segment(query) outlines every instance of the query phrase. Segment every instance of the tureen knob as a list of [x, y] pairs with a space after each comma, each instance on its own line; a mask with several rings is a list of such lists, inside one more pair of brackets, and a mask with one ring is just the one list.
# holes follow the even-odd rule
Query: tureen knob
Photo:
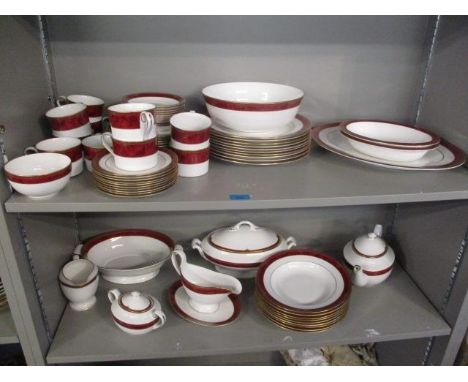
[[368, 238], [370, 239], [374, 239], [378, 237], [375, 233], [371, 232], [373, 233], [368, 233]]
[[131, 291], [131, 296], [133, 297], [137, 297], [141, 295], [142, 294], [138, 291], [133, 291], [132, 293]]

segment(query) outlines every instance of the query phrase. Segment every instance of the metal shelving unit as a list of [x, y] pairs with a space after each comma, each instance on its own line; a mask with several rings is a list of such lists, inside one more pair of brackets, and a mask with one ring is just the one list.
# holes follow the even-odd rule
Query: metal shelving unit
[[10, 311], [7, 307], [2, 307], [0, 310], [0, 345], [18, 343], [19, 341], [16, 333], [16, 329]]
[[[406, 172], [377, 168], [341, 158], [316, 147], [309, 158], [298, 163], [271, 167], [247, 167], [212, 161], [209, 175], [195, 179], [180, 179], [175, 186], [160, 195], [142, 199], [118, 199], [103, 194], [94, 187], [91, 174], [85, 173], [72, 180], [66, 188], [51, 200], [33, 201], [10, 191], [1, 173], [0, 192], [0, 265], [11, 308], [11, 316], [28, 364], [53, 364], [139, 361], [230, 354], [265, 352], [293, 347], [376, 342], [386, 364], [453, 364], [466, 325], [468, 264], [465, 258], [468, 239], [468, 170], [464, 168], [443, 172]], [[349, 118], [378, 118], [421, 123], [468, 152], [468, 133], [461, 127], [468, 117], [465, 106], [468, 74], [465, 64], [468, 49], [467, 18], [447, 17], [184, 17], [52, 17], [1, 17], [0, 38], [9, 54], [1, 54], [2, 78], [9, 87], [0, 97], [6, 111], [0, 123], [5, 126], [4, 149], [10, 158], [21, 155], [24, 148], [50, 135], [48, 127], [41, 117], [58, 95], [77, 93], [98, 95], [109, 104], [118, 102], [123, 95], [141, 89], [161, 89], [187, 96], [188, 109], [203, 110], [199, 91], [205, 84], [250, 78], [296, 84], [306, 91], [301, 111], [313, 124]], [[168, 317], [166, 326], [146, 337], [131, 337], [119, 331], [111, 321], [105, 291], [114, 286], [101, 281], [97, 305], [88, 312], [71, 312], [61, 293], [55, 276], [78, 242], [106, 230], [131, 227], [145, 227], [163, 231], [187, 247], [188, 240], [241, 219], [248, 219], [295, 236], [300, 245], [339, 253], [345, 242], [377, 222], [383, 224], [400, 263], [388, 281], [375, 289], [354, 288], [347, 317], [335, 327], [323, 333], [297, 333], [277, 328], [256, 310], [251, 281], [244, 284], [242, 316], [232, 325], [215, 329], [195, 326], [176, 316], [166, 304], [167, 287], [177, 278], [168, 263], [156, 279], [139, 286], [118, 286], [124, 289], [143, 289], [159, 298]], [[2, 335], [3, 318], [0, 314], [0, 340], [14, 337]]]
[[[315, 148], [309, 158], [298, 163], [286, 165], [262, 168], [240, 166], [211, 160], [209, 174], [199, 178], [180, 178], [174, 187], [162, 194], [146, 198], [121, 199], [109, 196], [101, 192], [95, 187], [91, 174], [87, 173], [72, 180], [66, 188], [51, 200], [33, 200], [18, 194], [13, 194], [5, 204], [7, 212], [23, 213], [76, 212], [198, 211], [236, 209], [262, 209], [319, 207], [437, 201], [460, 199], [468, 199], [468, 179], [466, 169], [460, 168], [453, 171], [439, 172], [418, 172], [382, 171], [378, 168], [360, 164], [326, 153], [321, 148]], [[248, 200], [236, 200], [238, 195]]]

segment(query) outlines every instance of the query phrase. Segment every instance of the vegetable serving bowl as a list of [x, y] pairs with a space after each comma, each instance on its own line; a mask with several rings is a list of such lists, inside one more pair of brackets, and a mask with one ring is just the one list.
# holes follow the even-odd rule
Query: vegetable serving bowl
[[233, 130], [244, 131], [261, 131], [274, 130], [282, 127], [291, 122], [298, 112], [304, 94], [302, 90], [291, 86], [271, 83], [255, 82], [232, 82], [217, 84], [205, 87], [202, 91], [209, 114], [215, 122]]
[[67, 155], [56, 153], [38, 153], [19, 157], [12, 160], [7, 163], [4, 168], [6, 177], [13, 188], [18, 192], [34, 199], [46, 199], [52, 197], [65, 187], [70, 180], [71, 170], [71, 160]]
[[439, 146], [440, 142], [440, 138], [431, 132], [409, 125], [398, 124], [384, 121], [364, 120], [360, 121], [349, 121], [341, 123], [340, 128], [341, 133], [347, 138], [351, 146], [362, 153], [378, 158], [388, 160], [400, 162], [405, 162], [414, 161], [420, 159], [430, 150]]

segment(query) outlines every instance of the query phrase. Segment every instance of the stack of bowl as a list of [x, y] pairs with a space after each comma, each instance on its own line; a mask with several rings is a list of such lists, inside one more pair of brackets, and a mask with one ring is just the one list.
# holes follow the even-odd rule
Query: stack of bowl
[[420, 159], [430, 150], [437, 148], [441, 143], [440, 137], [424, 129], [418, 128], [414, 126], [384, 121], [374, 120], [358, 120], [356, 121], [348, 121], [340, 123], [340, 130], [342, 135], [346, 137], [353, 148], [362, 153], [385, 161], [402, 162], [412, 162]]
[[305, 117], [297, 115], [304, 93], [299, 89], [285, 85], [255, 82], [239, 82], [211, 85], [202, 90], [208, 111], [213, 121], [211, 133], [211, 155], [216, 158], [234, 163], [264, 165], [278, 164], [294, 161], [307, 156], [310, 152], [310, 123]]
[[345, 267], [329, 255], [308, 249], [293, 249], [280, 252], [267, 259], [259, 268], [256, 278], [256, 300], [259, 310], [271, 321], [278, 326], [283, 328], [297, 331], [308, 332], [324, 331], [343, 319], [347, 312], [351, 290], [351, 282], [348, 272]]
[[137, 93], [126, 95], [123, 99], [124, 102], [137, 103], [149, 103], [155, 105], [155, 119], [157, 126], [157, 137], [158, 147], [169, 147], [169, 145], [171, 134], [171, 130], [169, 121], [172, 116], [185, 110], [185, 101], [184, 97], [169, 93], [155, 92], [144, 92], [142, 93]]

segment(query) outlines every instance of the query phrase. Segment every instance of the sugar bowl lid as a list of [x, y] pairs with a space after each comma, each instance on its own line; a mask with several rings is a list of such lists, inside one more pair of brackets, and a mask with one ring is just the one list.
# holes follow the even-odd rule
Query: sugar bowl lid
[[152, 308], [153, 304], [153, 300], [148, 296], [138, 291], [134, 291], [132, 292], [128, 292], [121, 295], [119, 299], [120, 304], [123, 309], [132, 312], [143, 312], [147, 311]]
[[381, 238], [382, 232], [382, 225], [375, 225], [374, 231], [369, 233], [365, 235], [360, 236], [354, 240], [353, 245], [353, 250], [363, 255], [371, 257], [380, 256], [387, 252], [388, 247], [385, 241]]
[[212, 233], [209, 238], [209, 244], [220, 250], [241, 252], [264, 251], [272, 249], [280, 244], [281, 238], [277, 233], [270, 229], [257, 226], [251, 222], [247, 221], [242, 221], [231, 227], [221, 228]]

